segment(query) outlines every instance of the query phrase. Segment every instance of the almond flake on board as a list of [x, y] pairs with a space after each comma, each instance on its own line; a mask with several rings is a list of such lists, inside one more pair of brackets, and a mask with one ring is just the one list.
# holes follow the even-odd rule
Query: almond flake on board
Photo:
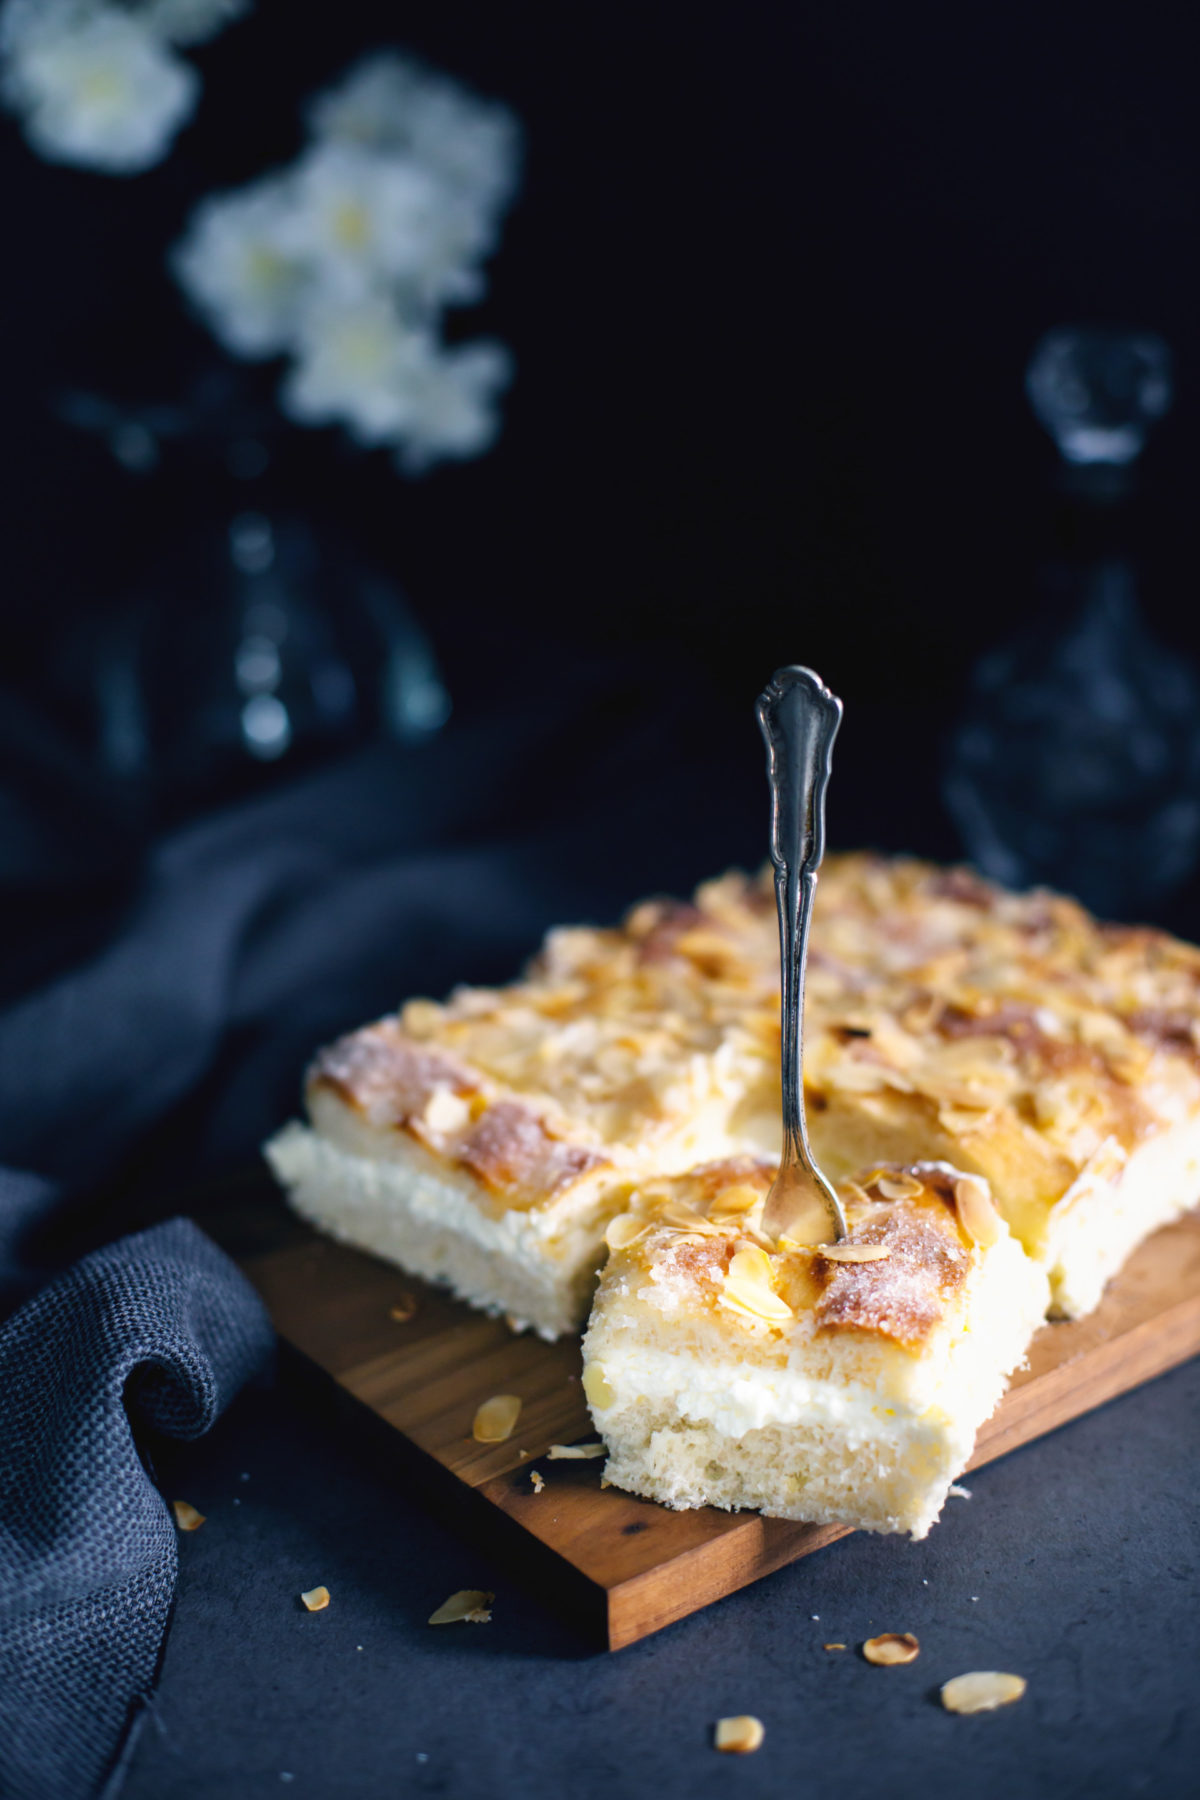
[[205, 1515], [201, 1514], [193, 1505], [183, 1500], [174, 1500], [171, 1505], [177, 1525], [181, 1531], [190, 1532], [199, 1529], [205, 1522]]
[[388, 1315], [391, 1320], [398, 1323], [404, 1323], [409, 1321], [415, 1316], [418, 1309], [415, 1297], [409, 1293], [404, 1293], [399, 1300], [390, 1306]]
[[896, 1666], [913, 1662], [919, 1654], [920, 1648], [918, 1638], [912, 1633], [885, 1633], [867, 1640], [863, 1643], [863, 1655], [867, 1661], [878, 1666]]
[[546, 1453], [549, 1460], [563, 1460], [568, 1459], [583, 1460], [597, 1458], [606, 1455], [606, 1447], [602, 1440], [571, 1445], [552, 1444]]
[[993, 1710], [1016, 1701], [1025, 1693], [1027, 1684], [1025, 1679], [1015, 1674], [992, 1671], [973, 1671], [951, 1679], [941, 1686], [942, 1705], [949, 1711], [966, 1714]]
[[763, 1742], [764, 1730], [762, 1722], [752, 1715], [736, 1715], [718, 1720], [714, 1730], [714, 1748], [725, 1753], [745, 1754], [756, 1751]]
[[322, 1584], [301, 1593], [300, 1598], [306, 1609], [311, 1612], [323, 1610], [329, 1606], [331, 1597], [328, 1588]]
[[472, 1427], [472, 1438], [481, 1443], [499, 1443], [509, 1438], [516, 1425], [522, 1406], [521, 1398], [503, 1394], [491, 1397], [480, 1405], [475, 1414]]
[[493, 1592], [482, 1590], [460, 1590], [453, 1594], [429, 1617], [428, 1624], [435, 1625], [465, 1621], [476, 1623], [490, 1622], [491, 1609], [495, 1596]]

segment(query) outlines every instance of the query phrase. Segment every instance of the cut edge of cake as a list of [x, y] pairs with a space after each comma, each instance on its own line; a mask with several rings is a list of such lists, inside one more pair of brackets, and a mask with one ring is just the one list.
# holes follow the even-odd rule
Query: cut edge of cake
[[[852, 1228], [847, 1242], [824, 1253], [791, 1245], [768, 1251], [755, 1226], [773, 1170], [742, 1158], [640, 1191], [603, 1274], [584, 1343], [584, 1386], [594, 1422], [610, 1453], [605, 1476], [615, 1485], [674, 1508], [754, 1509], [776, 1517], [925, 1536], [1043, 1318], [1049, 1293], [1045, 1272], [1027, 1257], [993, 1207], [985, 1183], [940, 1163], [868, 1172], [869, 1187], [844, 1186]], [[738, 1219], [723, 1216], [722, 1195], [747, 1207]], [[854, 1263], [837, 1258], [884, 1249], [888, 1256]]]

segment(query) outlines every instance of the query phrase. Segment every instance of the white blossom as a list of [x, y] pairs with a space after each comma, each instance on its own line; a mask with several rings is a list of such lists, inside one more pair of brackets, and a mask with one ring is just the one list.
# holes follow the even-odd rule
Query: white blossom
[[316, 137], [409, 155], [469, 199], [486, 208], [500, 209], [515, 192], [519, 162], [519, 129], [513, 116], [504, 106], [481, 99], [399, 52], [381, 52], [364, 59], [335, 87], [317, 98], [309, 112]]
[[445, 351], [428, 330], [410, 327], [384, 299], [376, 298], [347, 305], [321, 304], [305, 321], [294, 365], [280, 392], [282, 409], [297, 422], [314, 425], [341, 424], [363, 445], [390, 444], [398, 448], [398, 461], [407, 472], [417, 472], [444, 458], [465, 458], [479, 453], [493, 441], [498, 429], [497, 399], [512, 374], [509, 355], [501, 346], [481, 341]]
[[279, 354], [291, 347], [303, 309], [310, 303], [311, 271], [293, 254], [286, 237], [294, 203], [292, 178], [286, 175], [267, 177], [231, 194], [210, 196], [195, 210], [184, 238], [171, 255], [175, 275], [218, 338], [237, 355], [251, 359]]
[[197, 209], [171, 261], [180, 283], [223, 344], [242, 357], [285, 355], [290, 359], [278, 397], [284, 413], [300, 425], [339, 425], [363, 446], [389, 446], [405, 472], [418, 472], [441, 459], [471, 457], [489, 446], [499, 430], [498, 400], [511, 375], [510, 355], [499, 345], [479, 340], [448, 349], [440, 342], [442, 309], [482, 296], [484, 259], [495, 246], [500, 208], [516, 177], [516, 127], [508, 114], [396, 55], [369, 60], [312, 110], [316, 138], [291, 167], [232, 194], [212, 196]]
[[478, 263], [492, 246], [490, 223], [479, 207], [468, 205], [444, 188], [434, 173], [415, 159], [340, 143], [325, 143], [307, 150], [296, 166], [291, 204], [283, 229], [292, 256], [310, 263], [319, 282], [344, 297], [361, 296], [383, 281], [400, 283], [422, 305], [476, 299], [483, 289]]
[[5, 61], [0, 86], [5, 103], [21, 116], [30, 145], [47, 160], [94, 168], [113, 174], [135, 174], [157, 163], [195, 107], [200, 89], [199, 78], [188, 63], [177, 57], [143, 17], [112, 6], [81, 6], [66, 0], [9, 0], [0, 29], [0, 53]]
[[512, 380], [512, 357], [503, 345], [483, 339], [435, 352], [419, 363], [410, 382], [408, 418], [400, 438], [395, 461], [404, 473], [422, 473], [439, 460], [472, 458], [489, 448], [500, 431], [499, 397]]

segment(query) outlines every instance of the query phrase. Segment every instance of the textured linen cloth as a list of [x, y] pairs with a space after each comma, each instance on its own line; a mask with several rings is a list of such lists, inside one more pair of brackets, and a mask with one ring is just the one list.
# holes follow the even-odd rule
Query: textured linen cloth
[[[166, 1499], [155, 1486], [146, 1443], [156, 1432], [187, 1439], [201, 1435], [268, 1354], [273, 1336], [261, 1303], [233, 1263], [192, 1224], [178, 1218], [93, 1253], [26, 1302], [0, 1329], [0, 1793], [8, 1800], [87, 1800], [116, 1769], [125, 1743], [151, 1694], [175, 1591], [177, 1568], [176, 1527]], [[0, 1200], [20, 1184], [0, 1184]]]
[[[111, 1245], [118, 1233], [182, 1210], [171, 1190], [242, 1161], [296, 1107], [303, 1065], [318, 1043], [417, 992], [440, 993], [457, 980], [506, 979], [550, 923], [609, 916], [651, 887], [684, 888], [745, 847], [757, 856], [765, 811], [757, 739], [748, 716], [744, 731], [754, 803], [744, 840], [729, 829], [728, 794], [709, 716], [696, 689], [665, 711], [657, 691], [611, 692], [594, 677], [565, 680], [560, 669], [539, 705], [456, 724], [421, 749], [381, 745], [173, 830], [149, 845], [113, 911], [72, 863], [68, 882], [26, 833], [29, 866], [11, 873], [10, 890], [33, 894], [18, 931], [0, 932], [0, 965], [11, 1002], [0, 1014], [0, 1315], [41, 1286], [0, 1331], [0, 1793], [12, 1800], [84, 1800], [115, 1767], [122, 1740], [151, 1690], [175, 1586], [175, 1527], [138, 1451], [147, 1431], [200, 1434], [267, 1350], [268, 1326], [247, 1284], [204, 1236], [179, 1220]], [[59, 820], [68, 847], [77, 840], [70, 793]], [[64, 1263], [91, 1249], [92, 1255], [52, 1281]]]

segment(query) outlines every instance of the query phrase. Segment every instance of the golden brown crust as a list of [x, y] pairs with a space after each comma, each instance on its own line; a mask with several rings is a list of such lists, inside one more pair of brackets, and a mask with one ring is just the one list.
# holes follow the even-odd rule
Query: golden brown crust
[[499, 1101], [487, 1109], [468, 1133], [458, 1151], [457, 1160], [496, 1192], [512, 1189], [544, 1199], [552, 1198], [582, 1175], [603, 1165], [604, 1159], [591, 1150], [554, 1139], [535, 1113], [513, 1101]]
[[[955, 1172], [925, 1164], [868, 1169], [841, 1190], [849, 1226], [848, 1237], [836, 1247], [838, 1255], [870, 1247], [887, 1251], [878, 1261], [840, 1262], [820, 1248], [773, 1246], [761, 1236], [762, 1205], [773, 1174], [771, 1166], [745, 1157], [713, 1163], [674, 1180], [647, 1183], [635, 1193], [635, 1207], [646, 1218], [647, 1230], [613, 1258], [630, 1274], [677, 1295], [681, 1285], [691, 1306], [722, 1309], [733, 1292], [739, 1318], [749, 1318], [749, 1329], [783, 1332], [797, 1328], [828, 1334], [851, 1333], [885, 1339], [917, 1354], [955, 1306], [979, 1254], [958, 1220]], [[746, 1250], [758, 1256], [768, 1301], [760, 1315], [754, 1314], [755, 1294], [737, 1291], [734, 1257]], [[791, 1314], [772, 1320], [772, 1298], [784, 1301]]]
[[462, 1062], [439, 1049], [415, 1043], [402, 1032], [395, 1020], [386, 1019], [339, 1039], [318, 1054], [309, 1072], [310, 1085], [329, 1087], [372, 1124], [406, 1127], [423, 1114], [432, 1096], [439, 1091], [467, 1097], [480, 1090], [479, 1078]]

